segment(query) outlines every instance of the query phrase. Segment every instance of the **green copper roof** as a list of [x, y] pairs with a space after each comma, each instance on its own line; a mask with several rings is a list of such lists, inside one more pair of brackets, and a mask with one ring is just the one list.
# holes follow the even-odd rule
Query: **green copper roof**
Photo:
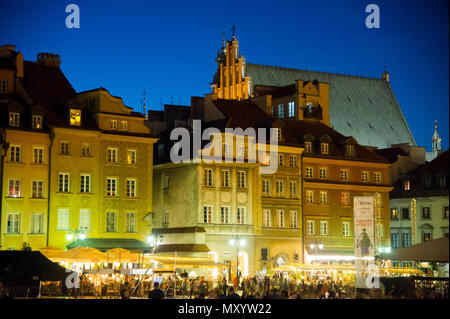
[[330, 119], [332, 127], [345, 136], [353, 136], [359, 144], [384, 148], [388, 148], [393, 144], [406, 143], [415, 146], [415, 141], [389, 83], [382, 79], [328, 73], [253, 64], [246, 64], [246, 75], [251, 77], [253, 85], [281, 86], [292, 85], [296, 80], [311, 81], [316, 80], [330, 84]]

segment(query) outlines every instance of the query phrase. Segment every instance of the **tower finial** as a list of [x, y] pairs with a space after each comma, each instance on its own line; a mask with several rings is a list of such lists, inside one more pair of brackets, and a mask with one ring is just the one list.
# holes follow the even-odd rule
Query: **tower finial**
[[235, 38], [235, 35], [236, 27], [233, 23], [231, 30], [232, 30], [232, 37]]

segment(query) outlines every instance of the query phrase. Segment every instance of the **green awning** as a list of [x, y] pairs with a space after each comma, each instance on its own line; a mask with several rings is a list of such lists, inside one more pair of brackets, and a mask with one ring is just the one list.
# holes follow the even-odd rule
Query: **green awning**
[[140, 241], [136, 239], [128, 238], [88, 238], [83, 240], [77, 240], [72, 242], [66, 246], [69, 250], [76, 247], [91, 247], [103, 251], [109, 250], [115, 248], [122, 248], [131, 251], [136, 251], [143, 252], [141, 251], [149, 252], [153, 249], [145, 242]]

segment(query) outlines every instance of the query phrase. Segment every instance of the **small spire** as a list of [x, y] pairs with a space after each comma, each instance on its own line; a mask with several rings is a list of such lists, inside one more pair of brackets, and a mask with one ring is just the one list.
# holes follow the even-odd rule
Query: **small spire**
[[236, 27], [233, 23], [231, 30], [232, 32], [232, 36], [234, 40], [235, 36]]

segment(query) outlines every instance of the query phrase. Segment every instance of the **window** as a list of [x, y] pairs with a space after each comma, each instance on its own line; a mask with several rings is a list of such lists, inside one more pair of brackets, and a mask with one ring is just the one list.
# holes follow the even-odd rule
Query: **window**
[[309, 113], [310, 113], [312, 112], [313, 104], [312, 102], [307, 102], [306, 104], [306, 108]]
[[106, 232], [116, 232], [116, 213], [114, 212], [107, 212], [106, 221]]
[[448, 219], [449, 217], [449, 206], [445, 206], [447, 207], [444, 207], [443, 213], [443, 217], [444, 219]]
[[291, 155], [290, 158], [290, 167], [297, 167], [297, 156], [295, 155]]
[[204, 169], [204, 180], [203, 182], [204, 186], [211, 187], [213, 187], [214, 184], [212, 183], [214, 182], [213, 177], [213, 169]]
[[127, 197], [133, 198], [136, 197], [136, 183], [137, 185], [136, 179], [127, 179], [126, 185], [127, 189]]
[[35, 129], [42, 129], [42, 119], [43, 119], [41, 115], [32, 115], [32, 128]]
[[69, 192], [70, 190], [69, 183], [70, 177], [69, 173], [59, 173], [58, 178], [58, 192]]
[[391, 209], [391, 219], [396, 220], [398, 219], [398, 209]]
[[444, 177], [440, 177], [439, 180], [439, 184], [440, 188], [445, 188], [446, 186], [446, 178]]
[[110, 128], [113, 130], [117, 130], [117, 120], [111, 120], [110, 123]]
[[327, 168], [320, 168], [319, 171], [319, 179], [327, 179]]
[[313, 177], [313, 167], [306, 167], [305, 170], [305, 177], [308, 179], [312, 179]]
[[238, 171], [237, 173], [238, 183], [237, 187], [239, 188], [243, 188], [247, 187], [246, 178], [246, 172], [244, 171]]
[[305, 148], [305, 152], [310, 153], [312, 152], [312, 142], [308, 141], [304, 143], [305, 145], [304, 144]]
[[407, 247], [411, 245], [411, 234], [409, 233], [403, 233], [402, 237], [403, 243], [403, 247]]
[[292, 101], [288, 103], [288, 113], [289, 111], [288, 117], [291, 118], [295, 118], [295, 103], [296, 102]]
[[86, 174], [81, 174], [80, 177], [80, 193], [90, 193], [91, 189], [91, 182], [90, 175]]
[[80, 126], [81, 124], [81, 110], [75, 109], [70, 109], [70, 117], [69, 121], [70, 125], [76, 126]]
[[306, 199], [307, 203], [311, 204], [314, 203], [314, 191], [310, 190], [307, 190], [306, 193]]
[[290, 185], [289, 183], [290, 189], [290, 197], [294, 198], [297, 197], [297, 181], [290, 181]]
[[343, 221], [342, 224], [342, 236], [345, 237], [350, 237], [350, 222], [348, 221]]
[[403, 180], [403, 189], [407, 191], [410, 190], [410, 182], [409, 180], [405, 180], [404, 182]]
[[9, 125], [14, 127], [18, 127], [19, 125], [19, 113], [15, 112], [10, 112], [9, 115]]
[[121, 130], [123, 131], [127, 131], [128, 129], [128, 122], [126, 121], [121, 121]]
[[424, 188], [427, 189], [431, 188], [431, 179], [430, 177], [426, 177], [426, 179], [425, 177], [423, 181], [424, 185]]
[[278, 107], [278, 118], [284, 118], [284, 104], [279, 104]]
[[167, 175], [163, 175], [162, 180], [162, 186], [163, 190], [169, 190], [170, 186], [170, 177]]
[[308, 220], [307, 223], [307, 235], [314, 235], [315, 233], [315, 228], [314, 221]]
[[374, 183], [381, 183], [381, 173], [379, 172], [374, 172], [373, 179], [374, 177]]
[[423, 233], [423, 242], [428, 241], [432, 240], [431, 239], [431, 234], [430, 232], [427, 232]]
[[7, 80], [3, 79], [0, 79], [0, 94], [4, 94], [8, 93], [8, 88], [7, 84], [8, 84]]
[[107, 178], [107, 196], [113, 196], [111, 197], [117, 196], [117, 178]]
[[341, 169], [340, 173], [340, 177], [341, 181], [348, 181], [349, 179], [349, 171], [346, 169]]
[[347, 145], [346, 148], [346, 156], [353, 157], [355, 154], [355, 146], [353, 145]]
[[59, 210], [58, 208], [57, 219], [57, 230], [68, 230], [69, 228], [69, 209], [65, 208], [60, 208]]
[[13, 180], [9, 180], [9, 197], [21, 197], [21, 182], [20, 180], [12, 179]]
[[169, 211], [163, 211], [162, 222], [162, 223], [166, 225], [169, 224]]
[[39, 213], [33, 213], [31, 216], [31, 226], [30, 233], [35, 234], [40, 234], [44, 233], [43, 228], [43, 214]]
[[86, 231], [90, 229], [90, 210], [88, 209], [80, 209], [79, 216], [79, 230]]
[[264, 196], [270, 196], [271, 194], [271, 181], [269, 180], [262, 180], [262, 191]]
[[271, 227], [271, 211], [267, 209], [264, 209], [263, 212], [263, 223], [262, 227]]
[[280, 167], [284, 166], [284, 156], [281, 154], [279, 154], [278, 157], [278, 166]]
[[279, 196], [283, 196], [284, 194], [284, 181], [277, 180], [276, 183], [276, 188], [278, 197]]
[[237, 223], [240, 224], [245, 224], [246, 218], [246, 208], [244, 207], [238, 207], [237, 210]]
[[86, 157], [90, 157], [91, 155], [91, 144], [89, 143], [82, 143], [81, 152], [81, 156]]
[[431, 218], [430, 213], [430, 208], [428, 207], [423, 207], [422, 210], [422, 218], [425, 219], [429, 219]]
[[60, 155], [69, 155], [69, 142], [65, 141], [61, 141], [63, 142], [60, 142]]
[[136, 213], [134, 212], [127, 212], [126, 215], [126, 232], [130, 233], [134, 233], [137, 231], [136, 224]]
[[298, 216], [297, 211], [290, 211], [290, 228], [298, 228]]
[[261, 260], [264, 261], [268, 261], [269, 259], [269, 255], [268, 248], [261, 248]]
[[118, 154], [117, 148], [108, 148], [107, 151], [107, 159], [108, 163], [117, 163], [117, 152]]
[[376, 237], [377, 239], [381, 239], [384, 238], [384, 225], [380, 223], [377, 223], [376, 226]]
[[137, 160], [136, 155], [136, 150], [128, 150], [127, 153], [127, 163], [131, 165], [137, 164], [136, 163]]
[[320, 204], [327, 204], [328, 202], [328, 198], [327, 194], [328, 195], [327, 191], [320, 191], [320, 195], [319, 200], [320, 200]]
[[282, 210], [277, 210], [277, 215], [278, 227], [280, 228], [284, 228], [285, 226], [285, 222], [284, 218], [285, 220], [284, 211]]
[[361, 174], [361, 181], [364, 182], [369, 182], [369, 172], [367, 171], [362, 171]]
[[164, 156], [164, 144], [158, 144], [158, 157], [160, 158]]
[[206, 223], [212, 223], [212, 206], [208, 205], [205, 205], [203, 211], [203, 222]]
[[7, 233], [10, 234], [19, 234], [20, 232], [20, 213], [10, 213], [8, 214], [7, 225]]
[[273, 128], [273, 138], [271, 138], [275, 141], [276, 141], [280, 142], [281, 140], [281, 129], [277, 128]]
[[341, 205], [344, 206], [350, 206], [350, 193], [348, 192], [342, 192], [341, 195]]
[[324, 154], [325, 155], [329, 153], [329, 144], [327, 143], [321, 143], [321, 154]]
[[228, 224], [230, 222], [229, 217], [229, 211], [231, 209], [227, 206], [221, 206], [221, 223], [226, 224]]
[[409, 208], [403, 208], [402, 211], [402, 219], [406, 219], [408, 220], [410, 219]]
[[328, 221], [320, 221], [320, 235], [328, 235]]
[[43, 181], [38, 180], [34, 180], [33, 182], [32, 180], [32, 198], [43, 198]]
[[11, 146], [10, 147], [10, 160], [11, 162], [20, 163], [21, 161], [21, 146], [13, 145]]
[[44, 149], [41, 147], [34, 147], [33, 150], [33, 163], [36, 164], [43, 164], [43, 157]]
[[395, 233], [391, 233], [391, 242], [392, 248], [398, 248], [400, 247], [399, 238], [399, 234]]

